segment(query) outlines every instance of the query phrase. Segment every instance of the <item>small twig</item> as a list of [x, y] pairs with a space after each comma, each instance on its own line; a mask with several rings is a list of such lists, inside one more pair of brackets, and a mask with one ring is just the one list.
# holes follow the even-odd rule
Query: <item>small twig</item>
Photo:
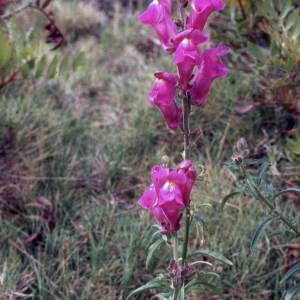
[[5, 81], [3, 81], [0, 85], [0, 89], [1, 89], [6, 85], [13, 81], [18, 73], [19, 73], [20, 70], [14, 70], [10, 77]]
[[44, 176], [40, 177], [32, 176], [23, 176], [8, 174], [1, 172], [0, 171], [0, 175], [16, 179], [36, 180], [54, 180], [71, 181], [84, 181], [85, 179], [81, 177], [52, 177]]
[[244, 20], [246, 20], [247, 17], [246, 16], [244, 8], [242, 3], [241, 0], [238, 0], [238, 1], [241, 11], [243, 19]]
[[24, 10], [29, 7], [31, 7], [32, 3], [33, 2], [30, 2], [18, 8], [13, 12], [11, 12], [4, 14], [0, 16], [0, 19], [4, 19], [9, 18], [15, 14], [20, 12]]

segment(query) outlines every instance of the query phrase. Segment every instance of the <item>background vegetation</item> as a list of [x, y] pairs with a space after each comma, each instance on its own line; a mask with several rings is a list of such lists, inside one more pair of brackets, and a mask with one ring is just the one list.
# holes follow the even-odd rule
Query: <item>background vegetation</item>
[[[137, 17], [149, 3], [145, 1], [65, 1], [53, 0], [50, 6], [58, 27], [64, 35], [65, 41], [63, 46], [53, 52], [45, 42], [44, 26], [47, 20], [30, 8], [24, 10], [13, 20], [1, 20], [1, 26], [10, 32], [21, 23], [19, 31], [9, 37], [8, 43], [12, 48], [41, 43], [32, 57], [24, 62], [14, 51], [12, 58], [23, 71], [0, 91], [0, 299], [123, 299], [129, 292], [153, 278], [153, 274], [165, 273], [172, 252], [158, 250], [150, 264], [149, 270], [145, 270], [145, 262], [154, 229], [148, 214], [137, 205], [137, 201], [149, 184], [152, 165], [159, 164], [162, 155], [167, 154], [175, 164], [181, 160], [182, 138], [179, 132], [169, 132], [158, 110], [149, 106], [147, 97], [154, 80], [153, 72], [160, 69], [176, 72], [171, 59], [163, 53], [153, 34], [137, 22]], [[267, 157], [272, 164], [266, 178], [279, 188], [299, 185], [299, 84], [299, 58], [280, 56], [281, 44], [277, 41], [278, 53], [270, 54], [272, 37], [253, 25], [253, 20], [270, 20], [250, 1], [227, 1], [227, 9], [210, 20], [212, 46], [221, 40], [232, 48], [225, 62], [231, 69], [228, 76], [215, 83], [204, 107], [195, 111], [192, 117], [193, 127], [201, 127], [203, 134], [193, 155], [193, 161], [206, 167], [209, 184], [198, 182], [191, 198], [197, 203], [210, 202], [215, 210], [203, 209], [202, 215], [208, 227], [203, 248], [219, 252], [233, 262], [233, 268], [214, 261], [214, 271], [220, 274], [222, 280], [212, 279], [220, 288], [227, 299], [281, 299], [292, 279], [279, 287], [279, 282], [287, 269], [300, 260], [299, 241], [284, 242], [281, 238], [264, 236], [253, 256], [248, 255], [252, 235], [260, 221], [259, 206], [255, 199], [235, 198], [227, 205], [223, 214], [219, 213], [219, 206], [224, 196], [233, 191], [237, 178], [222, 166], [222, 162], [231, 159], [232, 147], [241, 136], [245, 137], [251, 149], [251, 158]], [[286, 194], [282, 200], [282, 209], [294, 213], [299, 212], [299, 198]], [[218, 299], [206, 289], [196, 294], [191, 294], [190, 299]], [[45, 63], [40, 76], [36, 76], [37, 68], [45, 53]], [[274, 1], [273, 6], [278, 15], [282, 12], [282, 1]], [[285, 79], [281, 85], [274, 86], [271, 75]], [[274, 71], [272, 64], [278, 55], [281, 65]], [[22, 43], [16, 44], [22, 34], [32, 31]], [[300, 5], [293, 2], [286, 18]], [[1, 75], [6, 76], [12, 67], [4, 66]], [[151, 292], [135, 299], [151, 299]], [[196, 234], [190, 247], [198, 248]], [[270, 78], [267, 87], [262, 85], [262, 78]], [[285, 69], [287, 63], [292, 64], [292, 70]], [[295, 101], [288, 106], [284, 100]], [[68, 64], [62, 67], [65, 56]], [[263, 7], [266, 1], [261, 0], [259, 4]], [[27, 64], [34, 59], [36, 65]]]

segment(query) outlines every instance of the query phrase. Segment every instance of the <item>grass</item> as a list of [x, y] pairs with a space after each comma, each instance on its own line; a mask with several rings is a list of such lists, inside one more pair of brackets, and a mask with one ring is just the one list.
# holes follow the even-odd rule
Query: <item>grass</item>
[[[150, 183], [150, 173], [152, 166], [159, 163], [162, 155], [169, 155], [174, 165], [181, 160], [182, 136], [168, 130], [158, 110], [148, 105], [147, 94], [151, 88], [156, 68], [172, 71], [171, 59], [158, 52], [158, 58], [154, 60], [138, 51], [136, 46], [142, 39], [138, 33], [141, 28], [133, 19], [116, 20], [97, 31], [100, 21], [89, 17], [88, 11], [83, 14], [84, 21], [79, 25], [92, 34], [84, 34], [75, 25], [80, 23], [80, 14], [75, 4], [70, 2], [61, 12], [57, 11], [59, 23], [67, 32], [71, 30], [67, 46], [56, 52], [62, 58], [66, 52], [73, 58], [81, 51], [85, 52], [85, 70], [72, 74], [67, 81], [62, 78], [46, 79], [13, 83], [6, 87], [0, 97], [0, 144], [7, 139], [8, 129], [12, 128], [14, 136], [0, 165], [0, 265], [0, 299], [7, 299], [104, 299], [124, 299], [131, 291], [147, 282], [160, 273], [165, 273], [172, 251], [163, 247], [156, 252], [147, 271], [145, 261], [154, 231], [147, 212], [138, 207], [137, 201]], [[278, 244], [264, 236], [252, 258], [248, 255], [251, 236], [260, 222], [254, 218], [260, 208], [253, 199], [235, 198], [227, 205], [223, 214], [219, 212], [220, 200], [233, 189], [233, 177], [222, 169], [221, 163], [230, 158], [232, 146], [240, 136], [245, 136], [249, 144], [255, 146], [261, 138], [260, 124], [264, 122], [264, 112], [258, 109], [239, 117], [234, 111], [237, 97], [246, 93], [250, 83], [245, 79], [241, 85], [239, 72], [231, 71], [228, 77], [224, 78], [214, 85], [206, 105], [192, 115], [192, 127], [202, 127], [203, 135], [193, 156], [193, 161], [206, 165], [210, 185], [198, 183], [193, 193], [193, 200], [197, 203], [209, 202], [214, 206], [213, 211], [206, 208], [200, 213], [208, 225], [209, 231], [205, 233], [204, 248], [221, 253], [234, 262], [232, 269], [215, 261], [213, 269], [221, 275], [221, 280], [207, 279], [219, 286], [227, 299], [281, 299], [285, 287], [278, 284], [282, 275], [283, 260]], [[35, 202], [36, 196], [43, 196], [52, 203], [54, 228], [50, 230], [29, 216], [36, 215], [43, 218], [42, 210], [27, 204]], [[215, 299], [207, 289], [192, 295], [188, 299]], [[26, 238], [38, 232], [40, 236], [25, 248], [22, 243]], [[194, 228], [191, 249], [199, 247]], [[154, 293], [150, 292], [135, 299], [150, 299]], [[115, 21], [119, 26], [116, 34], [111, 30]], [[53, 1], [56, 9], [59, 1]]]

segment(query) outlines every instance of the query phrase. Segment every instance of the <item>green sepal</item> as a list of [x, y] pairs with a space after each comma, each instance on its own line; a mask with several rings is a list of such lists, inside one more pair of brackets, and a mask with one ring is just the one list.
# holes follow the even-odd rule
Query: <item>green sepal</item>
[[153, 289], [169, 289], [167, 290], [172, 291], [172, 288], [169, 286], [162, 284], [158, 282], [152, 282], [156, 280], [154, 278], [154, 280], [139, 288], [135, 290], [129, 295], [127, 297], [125, 300], [127, 300], [140, 293]]
[[300, 263], [297, 264], [290, 269], [284, 276], [281, 280], [280, 283], [281, 284], [287, 279], [295, 272], [299, 270], [300, 270]]
[[293, 298], [294, 294], [298, 292], [300, 289], [300, 283], [299, 283], [295, 285], [291, 288], [290, 288], [285, 296], [285, 300], [291, 300]]
[[149, 247], [149, 250], [146, 261], [146, 269], [148, 269], [148, 266], [151, 259], [155, 250], [163, 243], [166, 242], [161, 238], [159, 239]]
[[242, 190], [238, 190], [238, 191], [233, 192], [228, 195], [223, 199], [220, 207], [220, 211], [223, 212], [224, 205], [225, 205], [228, 200], [234, 196], [240, 194], [242, 194]]
[[272, 217], [267, 219], [262, 223], [260, 225], [256, 230], [252, 239], [250, 247], [250, 251], [251, 255], [252, 255], [261, 236], [266, 227], [275, 219], [276, 219], [276, 217]]
[[204, 281], [198, 280], [197, 280], [190, 282], [185, 288], [186, 293], [187, 293], [193, 290], [197, 290], [202, 289], [198, 286], [201, 285], [210, 289], [211, 290], [223, 300], [227, 300], [225, 298], [219, 289], [215, 286], [211, 284]]
[[226, 258], [222, 255], [213, 251], [201, 249], [199, 250], [197, 250], [187, 256], [188, 259], [194, 256], [199, 254], [208, 256], [220, 261], [221, 261], [228, 264], [232, 266], [233, 265], [231, 261]]

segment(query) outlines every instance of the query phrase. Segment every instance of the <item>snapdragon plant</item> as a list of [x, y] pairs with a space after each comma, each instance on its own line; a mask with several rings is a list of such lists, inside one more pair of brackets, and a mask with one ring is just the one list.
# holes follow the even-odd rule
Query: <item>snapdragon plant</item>
[[[179, 130], [184, 134], [183, 160], [175, 169], [171, 168], [170, 158], [163, 156], [160, 166], [154, 166], [151, 173], [152, 184], [141, 197], [138, 202], [142, 207], [149, 210], [157, 220], [159, 230], [155, 235], [160, 234], [161, 237], [150, 246], [146, 264], [146, 268], [156, 248], [163, 244], [173, 248], [173, 254], [166, 274], [161, 274], [152, 281], [132, 292], [127, 298], [128, 299], [140, 293], [153, 289], [166, 291], [155, 296], [161, 299], [184, 299], [185, 295], [192, 291], [206, 287], [210, 289], [222, 299], [225, 299], [221, 292], [212, 284], [204, 281], [203, 275], [211, 275], [219, 277], [216, 273], [203, 271], [197, 266], [202, 264], [211, 265], [208, 261], [193, 261], [196, 256], [205, 255], [232, 265], [230, 261], [218, 253], [202, 249], [189, 253], [190, 226], [195, 225], [200, 239], [200, 248], [203, 243], [203, 230], [205, 223], [198, 214], [199, 207], [195, 206], [191, 198], [191, 192], [197, 178], [203, 179], [203, 171], [198, 175], [190, 158], [190, 154], [198, 137], [201, 133], [199, 129], [190, 130], [189, 120], [192, 106], [201, 107], [205, 102], [212, 83], [215, 79], [228, 75], [228, 68], [220, 62], [220, 57], [226, 54], [229, 49], [220, 43], [216, 48], [208, 48], [201, 53], [198, 46], [208, 42], [210, 38], [203, 34], [203, 29], [210, 14], [223, 9], [225, 5], [222, 0], [177, 0], [179, 18], [172, 20], [172, 0], [154, 0], [145, 12], [139, 16], [139, 21], [145, 25], [152, 26], [156, 32], [162, 47], [167, 54], [172, 55], [174, 63], [177, 67], [177, 74], [173, 74], [162, 71], [155, 72], [156, 81], [148, 95], [151, 105], [156, 105], [160, 110], [170, 130]], [[177, 92], [182, 102], [180, 106], [174, 98]], [[186, 16], [185, 8], [189, 8], [189, 15]]]
[[[253, 197], [263, 205], [264, 209], [262, 212], [266, 217], [256, 230], [251, 241], [250, 250], [251, 256], [253, 253], [260, 238], [269, 224], [277, 219], [281, 221], [284, 225], [283, 227], [272, 232], [269, 237], [281, 235], [284, 240], [287, 241], [287, 233], [295, 237], [299, 240], [300, 238], [300, 214], [296, 215], [290, 214], [284, 215], [276, 201], [280, 196], [287, 192], [300, 193], [300, 189], [291, 188], [276, 192], [277, 189], [270, 183], [268, 183], [263, 179], [263, 175], [270, 163], [263, 159], [257, 159], [249, 160], [248, 156], [250, 152], [249, 146], [244, 138], [240, 138], [237, 143], [233, 148], [233, 154], [230, 162], [226, 162], [227, 167], [238, 173], [239, 179], [239, 188], [225, 197], [221, 204], [221, 212], [223, 209], [225, 204], [233, 197], [237, 195], [249, 196]], [[288, 290], [285, 296], [285, 300], [291, 300], [296, 293], [300, 291], [300, 283], [297, 283]], [[300, 271], [300, 263], [296, 262], [294, 266], [287, 272], [280, 282], [281, 284], [293, 274], [297, 271]], [[261, 164], [256, 174], [254, 176], [249, 169], [250, 166], [255, 164]]]

